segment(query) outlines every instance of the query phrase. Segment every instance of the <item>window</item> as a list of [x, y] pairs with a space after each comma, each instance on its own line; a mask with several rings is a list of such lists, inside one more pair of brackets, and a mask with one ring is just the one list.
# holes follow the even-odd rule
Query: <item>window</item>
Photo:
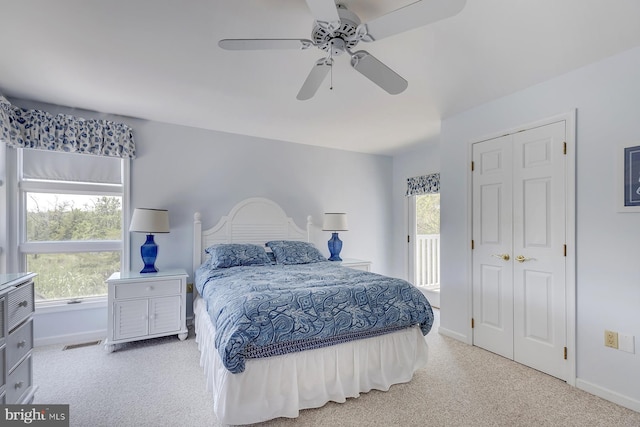
[[126, 204], [125, 178], [128, 174], [129, 161], [118, 158], [27, 149], [17, 149], [18, 183], [19, 262], [21, 270], [39, 273], [35, 280], [36, 302], [58, 301], [75, 302], [92, 297], [104, 297], [107, 292], [105, 281], [113, 272], [122, 270], [125, 257], [123, 239], [124, 208]]

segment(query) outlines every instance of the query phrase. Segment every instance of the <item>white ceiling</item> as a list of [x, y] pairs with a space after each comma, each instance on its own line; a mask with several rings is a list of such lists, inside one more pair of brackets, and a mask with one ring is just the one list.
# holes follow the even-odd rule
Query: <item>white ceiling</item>
[[[323, 56], [318, 49], [274, 51], [224, 51], [216, 43], [221, 38], [310, 38], [313, 19], [304, 0], [187, 0], [183, 1], [133, 0], [90, 1], [82, 0], [0, 0], [0, 93], [12, 97], [227, 132], [370, 153], [390, 154], [439, 134], [440, 119], [640, 45], [640, 0], [469, 0], [462, 12], [451, 18], [369, 44], [358, 44], [410, 82], [407, 90], [399, 95], [389, 95], [351, 68], [346, 56], [337, 58], [333, 71], [333, 91], [327, 80], [310, 101], [297, 101], [296, 95], [315, 61]], [[410, 0], [340, 0], [365, 22], [414, 1]]]

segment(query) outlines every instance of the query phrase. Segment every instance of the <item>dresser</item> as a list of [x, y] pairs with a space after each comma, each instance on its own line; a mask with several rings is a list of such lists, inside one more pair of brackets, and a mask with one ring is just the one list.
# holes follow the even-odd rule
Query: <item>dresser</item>
[[28, 404], [32, 402], [37, 388], [33, 383], [32, 353], [33, 343], [34, 284], [32, 279], [37, 275], [33, 273], [16, 273], [14, 274], [0, 274], [0, 404]]
[[108, 289], [108, 314], [107, 337], [105, 344], [105, 351], [112, 352], [116, 349], [116, 344], [176, 334], [180, 340], [186, 339], [188, 334], [186, 323], [186, 302], [187, 274], [184, 269], [160, 271], [156, 273], [116, 272], [107, 279]]

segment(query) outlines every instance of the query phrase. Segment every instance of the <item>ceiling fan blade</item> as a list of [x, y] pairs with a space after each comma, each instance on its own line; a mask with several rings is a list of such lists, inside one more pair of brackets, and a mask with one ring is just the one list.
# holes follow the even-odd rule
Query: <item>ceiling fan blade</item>
[[311, 46], [313, 46], [313, 42], [311, 40], [303, 39], [223, 39], [218, 42], [218, 45], [225, 50], [259, 50], [282, 49], [306, 49]]
[[364, 41], [378, 40], [444, 19], [455, 15], [463, 9], [467, 0], [421, 0], [396, 10], [366, 23], [366, 33], [370, 38], [363, 38]]
[[402, 92], [409, 86], [407, 81], [369, 53], [365, 51], [357, 51], [351, 55], [351, 63], [352, 67], [369, 79], [374, 83], [389, 93], [394, 95]]
[[337, 7], [334, 0], [305, 0], [310, 10], [316, 21], [330, 23], [335, 22], [339, 22], [340, 18], [338, 14]]
[[297, 100], [307, 100], [313, 97], [331, 69], [331, 59], [323, 58], [316, 62], [306, 79], [297, 96]]

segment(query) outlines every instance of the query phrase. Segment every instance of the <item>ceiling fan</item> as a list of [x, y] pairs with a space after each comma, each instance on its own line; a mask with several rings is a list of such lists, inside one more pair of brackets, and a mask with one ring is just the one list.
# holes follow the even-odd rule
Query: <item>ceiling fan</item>
[[223, 39], [218, 43], [221, 48], [229, 50], [307, 49], [314, 46], [326, 52], [325, 56], [316, 61], [297, 96], [297, 100], [306, 100], [313, 97], [331, 69], [334, 57], [347, 53], [350, 57], [352, 67], [390, 94], [399, 94], [409, 86], [407, 81], [365, 50], [352, 51], [359, 42], [371, 42], [441, 20], [459, 13], [466, 4], [466, 0], [421, 0], [396, 10], [365, 23], [361, 23], [357, 15], [340, 4], [336, 5], [333, 0], [305, 0], [315, 19], [310, 39]]

